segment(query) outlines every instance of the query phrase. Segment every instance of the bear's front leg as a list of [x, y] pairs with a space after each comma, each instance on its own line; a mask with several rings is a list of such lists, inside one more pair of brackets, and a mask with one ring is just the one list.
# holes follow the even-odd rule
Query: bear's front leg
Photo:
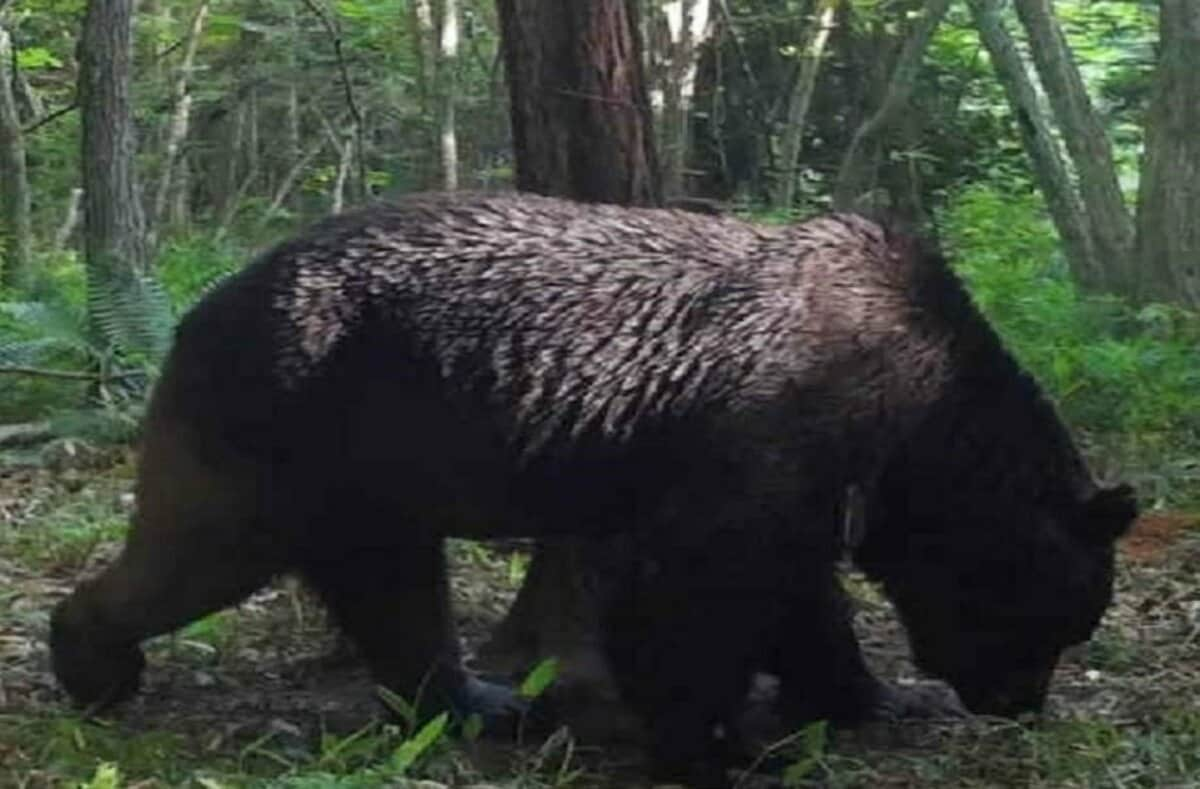
[[527, 706], [513, 689], [475, 677], [464, 669], [450, 608], [447, 570], [440, 539], [418, 537], [406, 546], [355, 546], [338, 551], [326, 550], [304, 561], [301, 571], [324, 600], [339, 625], [360, 650], [377, 682], [428, 714], [447, 709], [462, 717], [479, 713], [488, 729], [505, 727]]
[[948, 689], [943, 693], [920, 687], [901, 687], [877, 679], [865, 663], [852, 624], [852, 607], [832, 567], [814, 569], [787, 613], [776, 644], [769, 654], [767, 670], [778, 675], [781, 681], [779, 709], [790, 724], [799, 725], [817, 720], [827, 720], [837, 726], [854, 726], [877, 720], [958, 717], [967, 714]]

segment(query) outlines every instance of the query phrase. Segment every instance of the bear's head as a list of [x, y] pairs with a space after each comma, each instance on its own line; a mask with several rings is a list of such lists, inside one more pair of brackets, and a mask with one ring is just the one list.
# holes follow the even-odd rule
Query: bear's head
[[[1129, 528], [1138, 511], [1132, 489], [1123, 485], [1111, 488], [1094, 488], [1069, 503], [1030, 502], [1027, 507], [1008, 501], [991, 513], [971, 512], [971, 524], [934, 524], [939, 518], [895, 500], [875, 503], [885, 511], [872, 518], [866, 539], [856, 552], [856, 559], [869, 576], [882, 583], [906, 627], [915, 662], [924, 671], [950, 683], [971, 712], [1009, 716], [1042, 709], [1049, 682], [1063, 649], [1089, 639], [1113, 597], [1114, 541]], [[1012, 518], [1025, 520], [1014, 529]]]

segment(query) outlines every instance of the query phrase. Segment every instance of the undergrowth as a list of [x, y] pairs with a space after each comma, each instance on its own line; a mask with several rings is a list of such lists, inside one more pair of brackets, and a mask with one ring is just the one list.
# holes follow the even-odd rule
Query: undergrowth
[[1059, 406], [1066, 419], [1094, 449], [1101, 470], [1133, 481], [1145, 497], [1159, 503], [1194, 505], [1200, 500], [1200, 351], [1200, 317], [1161, 303], [1134, 308], [1116, 297], [1082, 294], [1069, 278], [1053, 230], [1040, 207], [1040, 198], [973, 186], [952, 199], [942, 217], [943, 242], [979, 306], [1020, 361], [1036, 376]]

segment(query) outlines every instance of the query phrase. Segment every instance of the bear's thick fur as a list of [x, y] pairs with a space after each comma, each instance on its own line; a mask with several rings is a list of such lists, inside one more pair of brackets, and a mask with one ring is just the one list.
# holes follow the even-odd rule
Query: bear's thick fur
[[72, 697], [90, 706], [116, 702], [135, 691], [143, 664], [139, 642], [239, 601], [280, 572], [297, 571], [315, 585], [383, 684], [408, 697], [422, 684], [458, 709], [496, 711], [510, 697], [463, 671], [448, 609], [443, 537], [628, 533], [640, 559], [615, 581], [604, 619], [609, 653], [626, 698], [648, 721], [660, 775], [700, 776], [716, 724], [728, 724], [744, 697], [749, 674], [770, 651], [782, 676], [782, 704], [793, 716], [855, 720], [883, 701], [885, 690], [862, 663], [834, 572], [843, 545], [836, 513], [850, 484], [867, 493], [867, 528], [855, 558], [897, 603], [921, 666], [950, 681], [974, 710], [1008, 713], [1040, 706], [1060, 650], [1089, 636], [1111, 599], [1113, 543], [1135, 514], [1129, 489], [1098, 489], [1053, 409], [1005, 351], [945, 263], [859, 216], [836, 215], [771, 230], [724, 218], [507, 195], [420, 196], [334, 218], [270, 252], [207, 296], [183, 321], [146, 418], [133, 528], [120, 559], [57, 607], [52, 622], [53, 669]]

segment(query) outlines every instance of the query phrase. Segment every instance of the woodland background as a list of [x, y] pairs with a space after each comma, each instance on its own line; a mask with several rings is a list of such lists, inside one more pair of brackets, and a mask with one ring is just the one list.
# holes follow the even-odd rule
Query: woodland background
[[[0, 0], [0, 657], [14, 671], [8, 695], [0, 679], [0, 758], [23, 785], [388, 785], [445, 745], [439, 731], [399, 768], [396, 754], [419, 733], [376, 730], [305, 750], [142, 751], [144, 732], [122, 735], [67, 717], [36, 672], [46, 600], [103, 556], [120, 533], [127, 509], [129, 455], [147, 389], [167, 349], [176, 318], [211, 285], [302, 224], [366, 201], [421, 189], [529, 189], [585, 198], [731, 212], [770, 223], [835, 209], [881, 211], [925, 233], [944, 248], [975, 297], [1019, 358], [1045, 384], [1102, 474], [1137, 483], [1149, 511], [1147, 568], [1123, 577], [1127, 599], [1099, 644], [1079, 660], [1080, 687], [1112, 674], [1112, 688], [1134, 683], [1148, 703], [1071, 716], [1066, 730], [988, 729], [923, 732], [937, 745], [893, 764], [896, 756], [832, 750], [823, 732], [799, 740], [797, 782], [882, 784], [873, 764], [887, 762], [894, 785], [1160, 785], [1200, 782], [1200, 712], [1179, 700], [1198, 696], [1179, 660], [1199, 665], [1200, 601], [1190, 574], [1200, 561], [1189, 527], [1200, 497], [1200, 0]], [[189, 635], [203, 653], [178, 659], [184, 673], [238, 665], [276, 608], [215, 619]], [[513, 587], [523, 574], [522, 556], [498, 556], [479, 546], [457, 546], [462, 561], [481, 572], [481, 588]], [[506, 778], [532, 787], [584, 780], [558, 762], [565, 740]], [[263, 778], [243, 764], [247, 752], [276, 766]], [[884, 604], [862, 591], [868, 630]]]

